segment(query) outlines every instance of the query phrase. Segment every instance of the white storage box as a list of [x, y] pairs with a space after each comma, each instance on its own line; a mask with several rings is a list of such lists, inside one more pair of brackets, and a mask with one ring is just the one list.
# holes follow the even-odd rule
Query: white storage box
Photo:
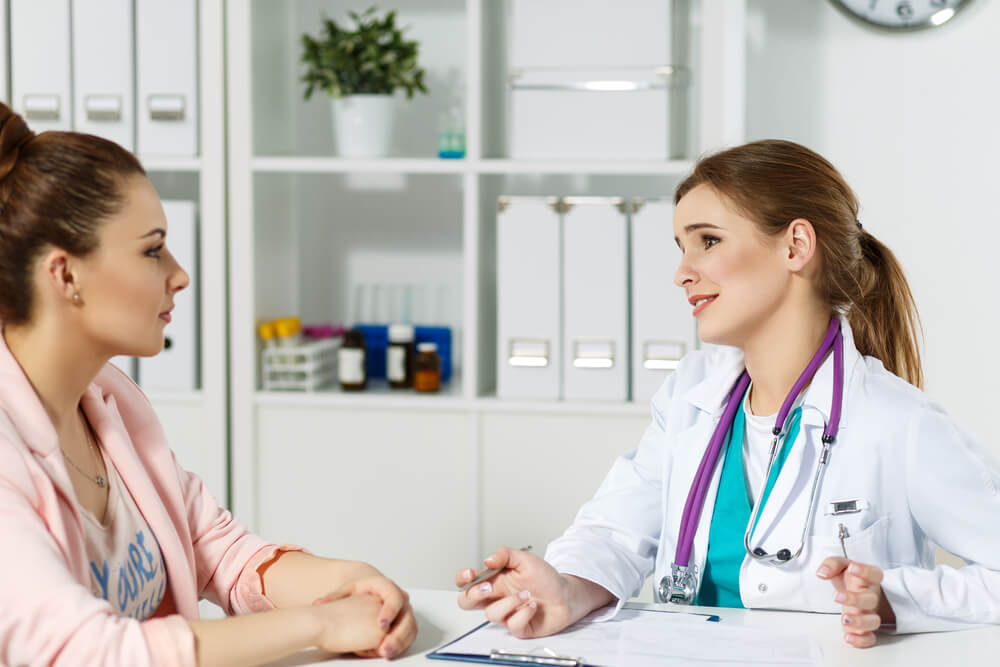
[[510, 156], [515, 159], [612, 159], [665, 160], [675, 156], [671, 146], [670, 94], [676, 82], [684, 77], [669, 66], [659, 68], [611, 70], [562, 70], [524, 69], [511, 72], [509, 86]]
[[265, 348], [262, 353], [262, 364], [263, 386], [264, 390], [288, 390], [311, 391], [332, 385], [336, 379], [336, 355], [341, 343], [341, 338], [332, 338], [308, 342], [293, 346], [280, 346]]
[[613, 4], [600, 0], [510, 0], [508, 19], [510, 30], [508, 45], [508, 154], [513, 159], [617, 159], [664, 160], [682, 153], [682, 133], [670, 128], [682, 128], [682, 99], [675, 96], [686, 87], [690, 72], [673, 57], [682, 53], [681, 43], [673, 39], [673, 23], [683, 24], [671, 0], [622, 0]]

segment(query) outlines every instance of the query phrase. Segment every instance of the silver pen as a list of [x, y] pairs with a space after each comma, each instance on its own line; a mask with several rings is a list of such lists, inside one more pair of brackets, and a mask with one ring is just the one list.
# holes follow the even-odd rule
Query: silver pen
[[[464, 592], [476, 585], [498, 574], [506, 568], [498, 568], [494, 569], [487, 569], [481, 573], [472, 580], [460, 588], [460, 592]], [[530, 552], [533, 546], [529, 545], [519, 550], [521, 551]]]
[[845, 559], [850, 560], [846, 550], [845, 540], [850, 537], [848, 531], [842, 522], [839, 527], [838, 535], [842, 549], [843, 553]]

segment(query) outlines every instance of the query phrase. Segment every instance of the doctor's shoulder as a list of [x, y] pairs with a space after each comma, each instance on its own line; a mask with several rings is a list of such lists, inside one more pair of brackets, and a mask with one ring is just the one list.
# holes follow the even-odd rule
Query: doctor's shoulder
[[881, 433], [880, 442], [884, 445], [914, 446], [922, 450], [926, 447], [939, 449], [954, 445], [963, 448], [970, 446], [981, 449], [933, 397], [887, 370], [878, 358], [864, 356], [852, 381], [846, 408], [853, 413], [869, 428], [871, 433]]

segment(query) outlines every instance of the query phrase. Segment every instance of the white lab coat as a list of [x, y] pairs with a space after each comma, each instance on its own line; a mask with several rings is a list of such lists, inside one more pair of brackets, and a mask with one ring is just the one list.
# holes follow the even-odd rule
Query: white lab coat
[[[780, 568], [745, 558], [740, 571], [740, 594], [745, 607], [840, 612], [831, 584], [815, 576], [822, 559], [842, 554], [837, 528], [842, 522], [849, 531], [846, 550], [852, 560], [879, 565], [885, 572], [882, 587], [896, 614], [898, 633], [967, 628], [969, 623], [1000, 623], [1000, 468], [924, 393], [887, 371], [879, 360], [858, 354], [849, 325], [843, 319], [845, 387], [839, 432], [833, 446], [802, 555]], [[652, 399], [652, 420], [637, 448], [616, 461], [595, 496], [582, 507], [570, 528], [549, 546], [545, 557], [557, 570], [594, 581], [624, 601], [638, 593], [646, 577], [654, 573], [654, 586], [671, 570], [685, 499], [722, 409], [724, 398], [743, 368], [742, 352], [729, 347], [689, 353]], [[832, 396], [833, 358], [829, 354], [804, 394], [801, 430], [761, 514], [752, 546], [761, 546], [769, 553], [798, 546]], [[716, 469], [697, 528], [690, 559], [701, 582], [721, 464]], [[861, 513], [834, 516], [826, 515], [831, 501], [864, 499], [870, 507]], [[959, 569], [934, 563], [937, 544], [970, 563]]]

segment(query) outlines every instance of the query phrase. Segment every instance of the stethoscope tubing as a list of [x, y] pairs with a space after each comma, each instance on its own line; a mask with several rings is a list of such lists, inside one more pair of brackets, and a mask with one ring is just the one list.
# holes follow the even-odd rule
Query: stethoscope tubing
[[[769, 479], [777, 451], [777, 443], [784, 426], [784, 421], [801, 391], [812, 378], [832, 345], [834, 353], [834, 377], [832, 403], [829, 420], [824, 429], [823, 440], [824, 446], [814, 480], [806, 522], [797, 552], [789, 559], [778, 560], [771, 554], [757, 555], [749, 548], [749, 539], [762, 503], [756, 503], [745, 535], [744, 544], [749, 554], [756, 559], [777, 562], [787, 562], [800, 554], [803, 548], [805, 536], [818, 493], [818, 484], [829, 455], [829, 446], [835, 437], [839, 427], [843, 389], [843, 343], [840, 333], [840, 323], [838, 317], [832, 317], [822, 344], [787, 396], [777, 416], [769, 463], [765, 479]], [[727, 396], [726, 405], [703, 456], [688, 495], [682, 515], [674, 564], [688, 567], [694, 537], [723, 441], [731, 425], [750, 380], [748, 373], [744, 370]]]

